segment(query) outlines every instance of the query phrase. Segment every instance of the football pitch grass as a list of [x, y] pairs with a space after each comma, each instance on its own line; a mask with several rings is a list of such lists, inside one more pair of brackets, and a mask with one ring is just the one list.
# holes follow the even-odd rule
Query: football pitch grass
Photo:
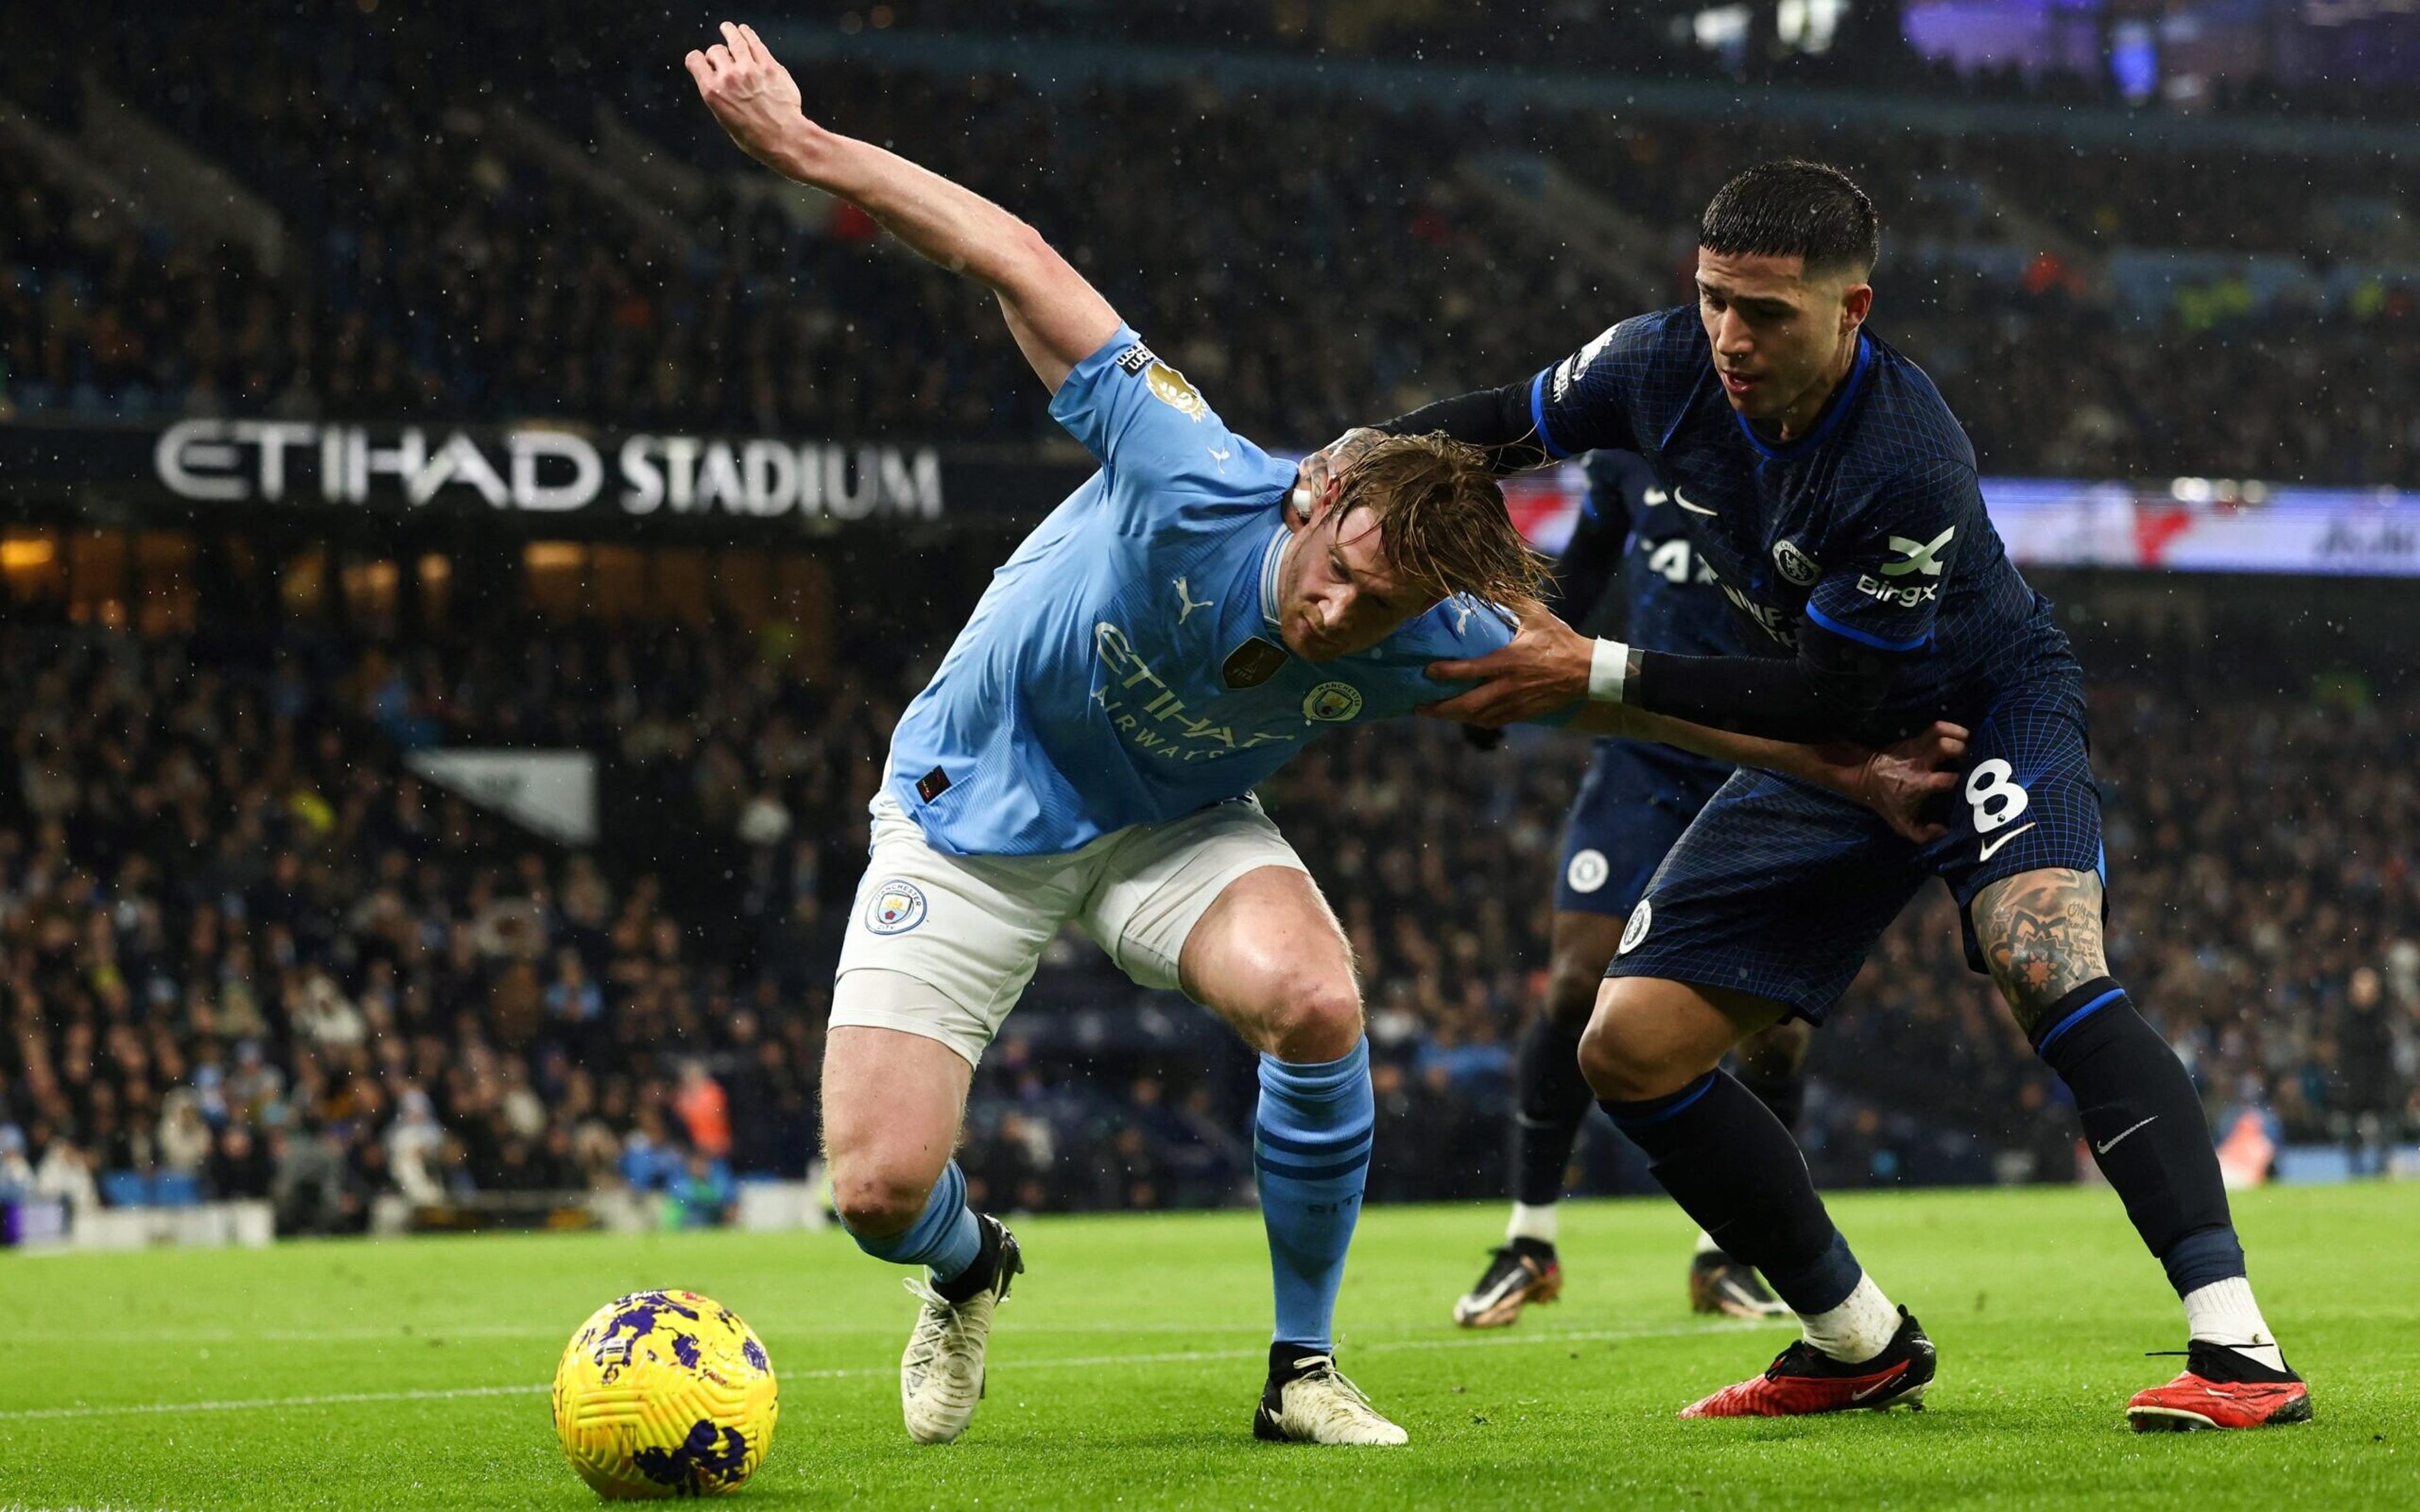
[[947, 1448], [912, 1446], [900, 1427], [894, 1370], [913, 1309], [893, 1269], [861, 1257], [842, 1233], [533, 1236], [294, 1243], [271, 1250], [0, 1257], [13, 1301], [0, 1372], [0, 1508], [592, 1507], [553, 1442], [545, 1387], [572, 1328], [611, 1296], [643, 1288], [688, 1287], [733, 1306], [763, 1335], [781, 1378], [782, 1422], [765, 1468], [739, 1494], [741, 1507], [1655, 1507], [2087, 1505], [2195, 1508], [2420, 1506], [2420, 1187], [2374, 1185], [2247, 1194], [2237, 1206], [2265, 1306], [2315, 1390], [2316, 1424], [2251, 1433], [2134, 1436], [2122, 1424], [2125, 1396], [2180, 1365], [2142, 1352], [2183, 1344], [2176, 1303], [2107, 1192], [2016, 1191], [1841, 1196], [1834, 1211], [1885, 1289], [1916, 1309], [1942, 1352], [1928, 1411], [1788, 1421], [1679, 1423], [1675, 1409], [1764, 1365], [1790, 1331], [1692, 1317], [1682, 1295], [1688, 1229], [1660, 1199], [1566, 1206], [1564, 1300], [1498, 1332], [1466, 1334], [1447, 1319], [1501, 1222], [1495, 1207], [1374, 1209], [1364, 1219], [1340, 1311], [1342, 1364], [1412, 1436], [1404, 1449], [1321, 1449], [1254, 1443], [1247, 1426], [1264, 1368], [1268, 1296], [1261, 1227], [1251, 1212], [1029, 1219], [1017, 1226], [1031, 1262], [995, 1332], [988, 1398], [966, 1438]]

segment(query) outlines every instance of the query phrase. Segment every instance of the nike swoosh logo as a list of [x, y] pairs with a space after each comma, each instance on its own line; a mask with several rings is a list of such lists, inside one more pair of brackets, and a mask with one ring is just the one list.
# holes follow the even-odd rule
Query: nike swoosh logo
[[1861, 1401], [1883, 1390], [1896, 1381], [1905, 1372], [1906, 1366], [1903, 1363], [1892, 1372], [1890, 1376], [1861, 1391], [1854, 1392], [1850, 1396], [1850, 1401]]
[[2038, 821], [2028, 823], [1994, 840], [1982, 843], [1979, 850], [1978, 862], [1989, 860], [2009, 841], [2037, 825]]
[[1684, 510], [1705, 516], [1712, 517], [1717, 514], [1717, 510], [1703, 506], [1689, 501], [1679, 490], [1674, 490], [1671, 496], [1672, 501]]
[[2144, 1119], [2103, 1143], [2096, 1143], [2094, 1147], [2097, 1153], [2104, 1154], [2128, 1136], [2155, 1120], [2158, 1115]]

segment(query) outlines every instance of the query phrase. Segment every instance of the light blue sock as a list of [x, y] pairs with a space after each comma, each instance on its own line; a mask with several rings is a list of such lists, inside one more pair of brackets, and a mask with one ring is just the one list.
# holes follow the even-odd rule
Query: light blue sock
[[966, 1180], [960, 1168], [953, 1160], [936, 1182], [917, 1221], [899, 1234], [869, 1237], [852, 1232], [852, 1237], [863, 1252], [896, 1264], [925, 1264], [936, 1283], [945, 1283], [963, 1274], [980, 1255], [982, 1238], [976, 1216], [966, 1202]]
[[1264, 1220], [1271, 1251], [1276, 1304], [1275, 1341], [1323, 1353], [1332, 1352], [1332, 1316], [1349, 1244], [1357, 1220], [1371, 1151], [1374, 1112], [1366, 1039], [1346, 1057], [1325, 1064], [1287, 1064], [1264, 1054], [1260, 1060], [1261, 1095], [1256, 1117], [1255, 1155]]

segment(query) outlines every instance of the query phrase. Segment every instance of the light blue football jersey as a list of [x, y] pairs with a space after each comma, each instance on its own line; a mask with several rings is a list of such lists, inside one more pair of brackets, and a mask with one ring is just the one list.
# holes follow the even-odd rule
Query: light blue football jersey
[[906, 710], [891, 748], [887, 789], [937, 849], [950, 854], [1015, 856], [1068, 853], [1122, 827], [1169, 820], [1247, 794], [1320, 733], [1343, 725], [1402, 716], [1467, 687], [1426, 678], [1431, 660], [1483, 656], [1511, 639], [1502, 618], [1476, 599], [1450, 599], [1409, 622], [1375, 649], [1318, 664], [1286, 654], [1277, 620], [1277, 574], [1287, 534], [1280, 511], [1296, 469], [1230, 431], [1187, 380], [1124, 328], [1071, 372], [1052, 400], [1051, 414], [1099, 460], [1101, 469], [1054, 510], [1001, 567], [931, 681]]

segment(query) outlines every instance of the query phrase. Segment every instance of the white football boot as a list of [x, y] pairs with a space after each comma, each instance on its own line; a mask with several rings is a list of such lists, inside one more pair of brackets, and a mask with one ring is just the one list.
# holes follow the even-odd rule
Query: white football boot
[[977, 1220], [999, 1230], [999, 1263], [993, 1283], [964, 1302], [953, 1303], [941, 1296], [923, 1275], [907, 1278], [904, 1286], [923, 1304], [901, 1361], [900, 1381], [903, 1415], [909, 1438], [922, 1444], [950, 1443], [966, 1430], [985, 1392], [986, 1344], [996, 1306], [1008, 1296], [1012, 1278], [1023, 1271], [1022, 1254], [1013, 1235], [994, 1218], [979, 1214]]
[[1272, 1371], [1252, 1425], [1255, 1437], [1263, 1440], [1356, 1445], [1404, 1445], [1409, 1441], [1405, 1430], [1380, 1414], [1361, 1391], [1339, 1371], [1331, 1355], [1297, 1354], [1290, 1359], [1273, 1355]]

